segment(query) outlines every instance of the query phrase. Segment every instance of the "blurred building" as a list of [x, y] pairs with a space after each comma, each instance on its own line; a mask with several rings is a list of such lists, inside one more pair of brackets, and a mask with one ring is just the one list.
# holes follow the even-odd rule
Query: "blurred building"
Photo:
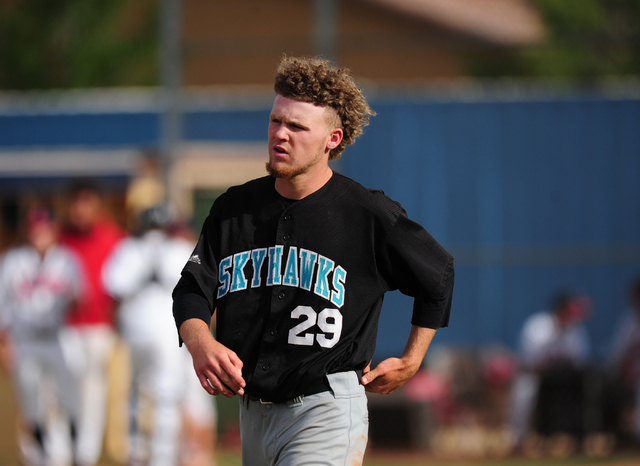
[[350, 68], [354, 75], [361, 80], [381, 83], [417, 81], [465, 76], [465, 57], [471, 53], [485, 53], [510, 47], [537, 43], [542, 39], [543, 28], [540, 16], [528, 0], [367, 0], [239, 0], [231, 2], [199, 0], [183, 0], [184, 14], [184, 82], [189, 85], [271, 84], [275, 65], [284, 52], [294, 55], [320, 54]]
[[[247, 125], [246, 117], [259, 124], [252, 111], [269, 108], [273, 97], [271, 89], [275, 68], [283, 53], [294, 55], [322, 54], [349, 68], [365, 86], [419, 83], [465, 76], [465, 58], [470, 53], [489, 53], [541, 40], [543, 30], [540, 16], [527, 0], [485, 0], [480, 4], [473, 0], [248, 0], [226, 1], [182, 0], [176, 2], [183, 11], [173, 19], [181, 24], [180, 56], [182, 67], [179, 106], [185, 113], [182, 119], [181, 142], [170, 150], [177, 162], [170, 165], [170, 175], [159, 180], [170, 188], [179, 209], [188, 217], [197, 207], [198, 192], [206, 192], [203, 205], [226, 187], [263, 174], [264, 150], [262, 138], [247, 141], [246, 135], [221, 137], [212, 145], [207, 112], [223, 109], [234, 111], [240, 125]], [[117, 218], [126, 224], [126, 210], [132, 198], [124, 193], [134, 177], [146, 178], [146, 183], [136, 183], [136, 200], [148, 199], [159, 194], [141, 192], [140, 186], [149, 186], [148, 157], [167, 157], [162, 122], [167, 103], [161, 89], [103, 89], [21, 93], [10, 92], [0, 93], [0, 212], [0, 250], [12, 240], [16, 214], [26, 197], [41, 195], [59, 197], [70, 177], [91, 176], [99, 178]]]

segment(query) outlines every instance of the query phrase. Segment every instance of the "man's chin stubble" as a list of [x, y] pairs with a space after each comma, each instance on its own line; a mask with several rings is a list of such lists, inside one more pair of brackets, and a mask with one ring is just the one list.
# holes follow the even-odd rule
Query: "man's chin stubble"
[[275, 178], [289, 179], [293, 178], [297, 173], [293, 169], [285, 168], [277, 168], [272, 165], [270, 161], [267, 161], [265, 165], [266, 171], [272, 176], [277, 177]]

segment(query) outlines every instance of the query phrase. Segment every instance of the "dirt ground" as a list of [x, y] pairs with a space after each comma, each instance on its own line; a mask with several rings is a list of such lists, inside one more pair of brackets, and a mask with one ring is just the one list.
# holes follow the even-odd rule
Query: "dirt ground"
[[420, 465], [437, 466], [538, 466], [542, 464], [546, 466], [638, 466], [640, 462], [640, 455], [631, 458], [627, 456], [595, 459], [581, 456], [564, 459], [552, 459], [548, 458], [540, 459], [516, 457], [499, 459], [440, 459], [429, 455], [408, 453], [404, 454], [396, 452], [395, 453], [371, 454], [365, 455], [364, 466], [416, 466]]
[[17, 461], [17, 441], [16, 437], [17, 415], [17, 407], [12, 385], [9, 376], [4, 370], [0, 369], [0, 466], [15, 464], [8, 461]]

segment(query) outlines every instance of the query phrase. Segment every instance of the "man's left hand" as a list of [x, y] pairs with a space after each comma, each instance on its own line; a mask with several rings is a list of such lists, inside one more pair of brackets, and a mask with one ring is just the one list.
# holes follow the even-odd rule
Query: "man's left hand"
[[365, 386], [365, 390], [369, 392], [381, 394], [390, 394], [402, 386], [413, 376], [420, 366], [415, 367], [409, 366], [401, 359], [397, 358], [390, 358], [383, 361], [370, 371], [370, 365], [363, 370], [362, 384]]
[[417, 371], [420, 367], [426, 352], [436, 332], [435, 329], [419, 327], [412, 325], [404, 352], [401, 358], [391, 358], [384, 360], [380, 363], [371, 371], [370, 364], [363, 371], [363, 375], [360, 382], [365, 386], [365, 391], [382, 394], [390, 394], [406, 383]]

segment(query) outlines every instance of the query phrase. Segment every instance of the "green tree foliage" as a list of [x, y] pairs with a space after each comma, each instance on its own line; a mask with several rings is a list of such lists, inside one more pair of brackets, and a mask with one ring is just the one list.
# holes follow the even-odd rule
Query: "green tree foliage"
[[157, 3], [153, 0], [0, 0], [0, 89], [46, 89], [57, 88], [147, 85], [157, 84], [158, 64]]
[[540, 44], [506, 51], [495, 51], [470, 57], [469, 64], [470, 74], [477, 76], [525, 76], [559, 78], [574, 80], [583, 80], [606, 76], [640, 75], [640, 0], [532, 0], [542, 13], [547, 37]]

